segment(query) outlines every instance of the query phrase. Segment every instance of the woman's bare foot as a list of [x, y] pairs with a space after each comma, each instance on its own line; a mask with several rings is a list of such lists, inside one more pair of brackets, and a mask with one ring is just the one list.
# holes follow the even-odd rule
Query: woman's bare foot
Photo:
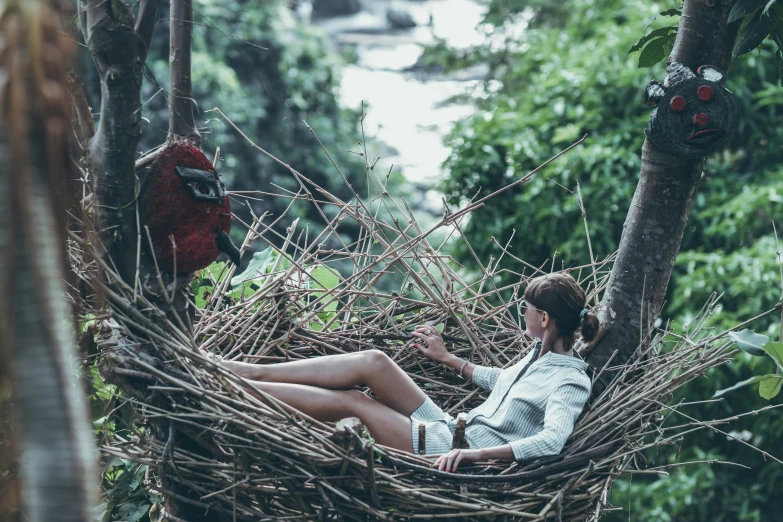
[[238, 375], [247, 379], [256, 380], [262, 380], [259, 365], [234, 361], [230, 361], [224, 360], [220, 354], [209, 352], [203, 349], [200, 353], [215, 363], [223, 366]]
[[199, 353], [206, 358], [216, 363], [222, 363], [222, 357], [221, 355], [217, 353], [213, 353], [203, 349], [199, 349]]
[[262, 381], [264, 380], [263, 375], [263, 369], [261, 365], [236, 361], [227, 361], [223, 360], [218, 362], [236, 374], [249, 380]]

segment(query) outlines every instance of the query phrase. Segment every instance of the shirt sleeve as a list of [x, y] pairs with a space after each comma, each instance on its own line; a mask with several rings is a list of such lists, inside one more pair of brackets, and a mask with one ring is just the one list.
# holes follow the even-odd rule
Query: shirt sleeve
[[472, 381], [478, 386], [486, 390], [491, 391], [494, 387], [502, 371], [500, 368], [486, 367], [477, 365], [473, 370], [472, 377]]
[[516, 462], [520, 462], [559, 454], [562, 450], [566, 441], [572, 432], [575, 423], [582, 411], [590, 393], [590, 386], [589, 379], [585, 374], [584, 382], [576, 381], [569, 381], [558, 387], [548, 399], [544, 417], [544, 427], [535, 435], [509, 442]]

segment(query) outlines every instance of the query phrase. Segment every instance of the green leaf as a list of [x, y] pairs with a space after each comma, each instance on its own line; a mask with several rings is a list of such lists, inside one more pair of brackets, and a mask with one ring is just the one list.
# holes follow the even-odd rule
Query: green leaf
[[660, 15], [663, 16], [681, 16], [682, 12], [682, 8], [675, 8], [667, 10], [661, 12]]
[[647, 43], [654, 39], [669, 36], [673, 31], [676, 35], [677, 27], [671, 26], [656, 29], [641, 38], [628, 52], [628, 54], [639, 50]]
[[730, 387], [718, 391], [714, 394], [714, 398], [720, 397], [728, 392], [759, 382], [767, 376], [755, 376], [748, 379], [741, 381]]
[[228, 272], [226, 268], [226, 262], [213, 262], [203, 271], [210, 275], [212, 279], [217, 283], [221, 282], [226, 277]]
[[666, 58], [667, 53], [673, 44], [675, 40], [676, 35], [672, 35], [661, 37], [654, 40], [647, 44], [640, 54], [638, 67], [641, 68], [650, 67], [658, 63], [662, 60]]
[[252, 259], [248, 264], [245, 270], [240, 274], [233, 277], [231, 281], [231, 287], [234, 288], [246, 281], [261, 279], [266, 275], [268, 269], [273, 266], [277, 258], [277, 251], [271, 247], [262, 251], [254, 253]]
[[120, 516], [117, 520], [117, 522], [136, 522], [147, 514], [151, 506], [148, 502], [144, 501], [139, 504], [135, 504], [131, 503], [123, 505], [119, 510]]
[[754, 12], [767, 3], [767, 0], [737, 0], [737, 1], [732, 8], [729, 14], [728, 21], [730, 23], [740, 19]]
[[754, 356], [761, 356], [765, 355], [764, 345], [770, 341], [770, 337], [760, 334], [758, 334], [749, 329], [745, 329], [739, 332], [731, 332], [727, 335], [740, 349]]
[[763, 376], [759, 386], [759, 393], [761, 397], [767, 400], [770, 400], [778, 395], [783, 385], [783, 375], [768, 374], [770, 375]]
[[330, 290], [338, 286], [340, 279], [339, 273], [335, 270], [323, 265], [317, 265], [311, 270], [310, 275], [313, 280], [313, 284], [315, 288], [321, 288]]
[[779, 19], [783, 17], [783, 5], [777, 4], [776, 6], [777, 0], [769, 0], [766, 4], [763, 10], [763, 14], [768, 14], [769, 10], [774, 7], [774, 10], [777, 14]]
[[776, 363], [783, 371], [783, 342], [768, 342], [763, 345], [763, 349]]
[[243, 281], [241, 287], [230, 293], [227, 296], [236, 300], [239, 300], [243, 298], [247, 298], [251, 296], [259, 289], [259, 285], [254, 285], [254, 280]]
[[769, 34], [773, 27], [772, 18], [769, 16], [763, 16], [760, 10], [745, 27], [737, 42], [732, 54], [736, 57], [747, 53], [758, 47]]
[[[310, 272], [310, 276], [312, 280], [312, 287], [318, 289], [323, 289], [323, 292], [312, 292], [316, 299], [324, 295], [326, 291], [331, 290], [338, 286], [340, 282], [340, 277], [337, 271], [323, 265], [316, 265]], [[338, 301], [332, 297], [327, 297], [325, 301], [331, 300], [326, 307], [321, 309], [322, 312], [333, 312], [337, 310]]]

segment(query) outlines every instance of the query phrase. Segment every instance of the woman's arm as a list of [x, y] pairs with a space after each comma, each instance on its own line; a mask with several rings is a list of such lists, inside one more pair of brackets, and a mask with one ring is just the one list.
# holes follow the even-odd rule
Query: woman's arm
[[513, 452], [513, 459], [520, 462], [537, 458], [559, 454], [573, 430], [574, 425], [582, 411], [590, 393], [590, 382], [588, 377], [584, 374], [584, 381], [578, 380], [570, 380], [557, 387], [548, 400], [545, 412], [543, 429], [534, 435], [509, 442], [509, 446]]
[[413, 344], [422, 354], [431, 359], [441, 363], [459, 373], [461, 369], [464, 377], [473, 380], [475, 384], [487, 390], [492, 390], [501, 372], [501, 368], [493, 368], [481, 366], [466, 361], [448, 352], [440, 333], [432, 326], [423, 325], [418, 327], [412, 335], [427, 344]]

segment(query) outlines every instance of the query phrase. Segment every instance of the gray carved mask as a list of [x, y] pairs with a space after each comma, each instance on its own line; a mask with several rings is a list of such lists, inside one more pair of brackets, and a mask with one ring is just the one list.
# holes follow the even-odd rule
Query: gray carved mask
[[657, 106], [652, 112], [645, 134], [659, 150], [673, 156], [689, 159], [697, 159], [721, 148], [730, 140], [737, 127], [739, 108], [735, 95], [724, 87], [725, 73], [714, 66], [706, 65], [699, 67], [696, 74], [680, 63], [674, 62], [667, 66], [667, 76], [663, 85], [654, 80], [646, 86], [643, 96], [644, 105]]

